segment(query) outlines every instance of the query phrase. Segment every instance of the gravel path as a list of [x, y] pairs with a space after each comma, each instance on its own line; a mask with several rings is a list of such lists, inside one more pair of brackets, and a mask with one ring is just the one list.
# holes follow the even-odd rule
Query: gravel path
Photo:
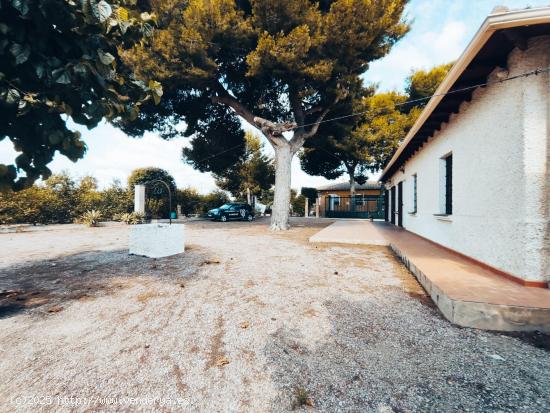
[[[483, 412], [550, 412], [550, 355], [545, 335], [505, 335], [455, 327], [442, 318], [413, 278], [386, 248], [307, 244], [306, 239], [329, 221], [297, 220], [289, 233], [269, 233], [266, 220], [253, 223], [193, 223], [187, 226], [190, 249], [183, 255], [156, 260], [126, 255], [126, 226], [91, 229], [72, 229], [0, 235], [0, 333], [0, 412], [131, 411], [279, 412], [283, 411], [362, 412], [470, 411]], [[63, 249], [72, 255], [58, 256]]]

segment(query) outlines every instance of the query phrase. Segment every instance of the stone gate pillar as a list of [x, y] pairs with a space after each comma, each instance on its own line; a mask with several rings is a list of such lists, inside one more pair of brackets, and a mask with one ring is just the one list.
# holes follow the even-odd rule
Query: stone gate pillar
[[145, 214], [145, 185], [135, 185], [134, 190], [135, 190], [134, 203], [134, 212], [138, 213]]

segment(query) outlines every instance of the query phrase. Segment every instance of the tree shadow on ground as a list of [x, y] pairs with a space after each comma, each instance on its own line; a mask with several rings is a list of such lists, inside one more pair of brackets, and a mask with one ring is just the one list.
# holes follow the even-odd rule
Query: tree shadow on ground
[[0, 318], [10, 317], [24, 311], [31, 311], [47, 305], [50, 312], [59, 311], [64, 303], [71, 300], [85, 300], [98, 295], [107, 294], [124, 287], [125, 281], [139, 279], [154, 279], [177, 283], [190, 278], [197, 272], [198, 267], [204, 264], [207, 252], [196, 247], [186, 248], [186, 253], [156, 259], [128, 254], [128, 250], [100, 251], [86, 252], [5, 268], [0, 272]]
[[[279, 393], [271, 407], [272, 411], [308, 410], [311, 404], [316, 411], [345, 412], [401, 412], [430, 411], [445, 412], [464, 411], [541, 412], [547, 409], [547, 386], [550, 381], [550, 360], [544, 352], [512, 337], [458, 327], [430, 313], [435, 311], [419, 303], [412, 303], [402, 292], [390, 291], [380, 299], [357, 301], [334, 299], [323, 304], [329, 315], [331, 330], [321, 342], [308, 342], [308, 332], [282, 328], [273, 333], [264, 350], [272, 372], [271, 378]], [[492, 354], [499, 354], [503, 360], [493, 358]]]

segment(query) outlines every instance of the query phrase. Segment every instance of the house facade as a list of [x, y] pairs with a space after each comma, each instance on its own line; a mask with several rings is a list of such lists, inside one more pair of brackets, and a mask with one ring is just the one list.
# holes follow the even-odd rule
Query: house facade
[[379, 182], [373, 181], [368, 181], [362, 185], [356, 184], [355, 189], [355, 193], [352, 197], [350, 190], [350, 183], [337, 183], [324, 186], [317, 188], [318, 194], [317, 204], [319, 209], [319, 216], [331, 218], [371, 218], [383, 218], [383, 197], [382, 186]]
[[499, 271], [503, 275], [526, 286], [547, 287], [550, 277], [550, 7], [517, 11], [499, 11], [489, 16], [430, 101], [392, 159], [382, 173], [388, 210], [387, 220], [410, 231]]

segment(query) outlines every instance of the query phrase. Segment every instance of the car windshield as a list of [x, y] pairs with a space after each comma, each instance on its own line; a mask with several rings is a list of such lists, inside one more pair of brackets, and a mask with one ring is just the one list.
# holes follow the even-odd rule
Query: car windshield
[[229, 209], [231, 206], [231, 204], [225, 204], [223, 205], [218, 209], [222, 210]]

